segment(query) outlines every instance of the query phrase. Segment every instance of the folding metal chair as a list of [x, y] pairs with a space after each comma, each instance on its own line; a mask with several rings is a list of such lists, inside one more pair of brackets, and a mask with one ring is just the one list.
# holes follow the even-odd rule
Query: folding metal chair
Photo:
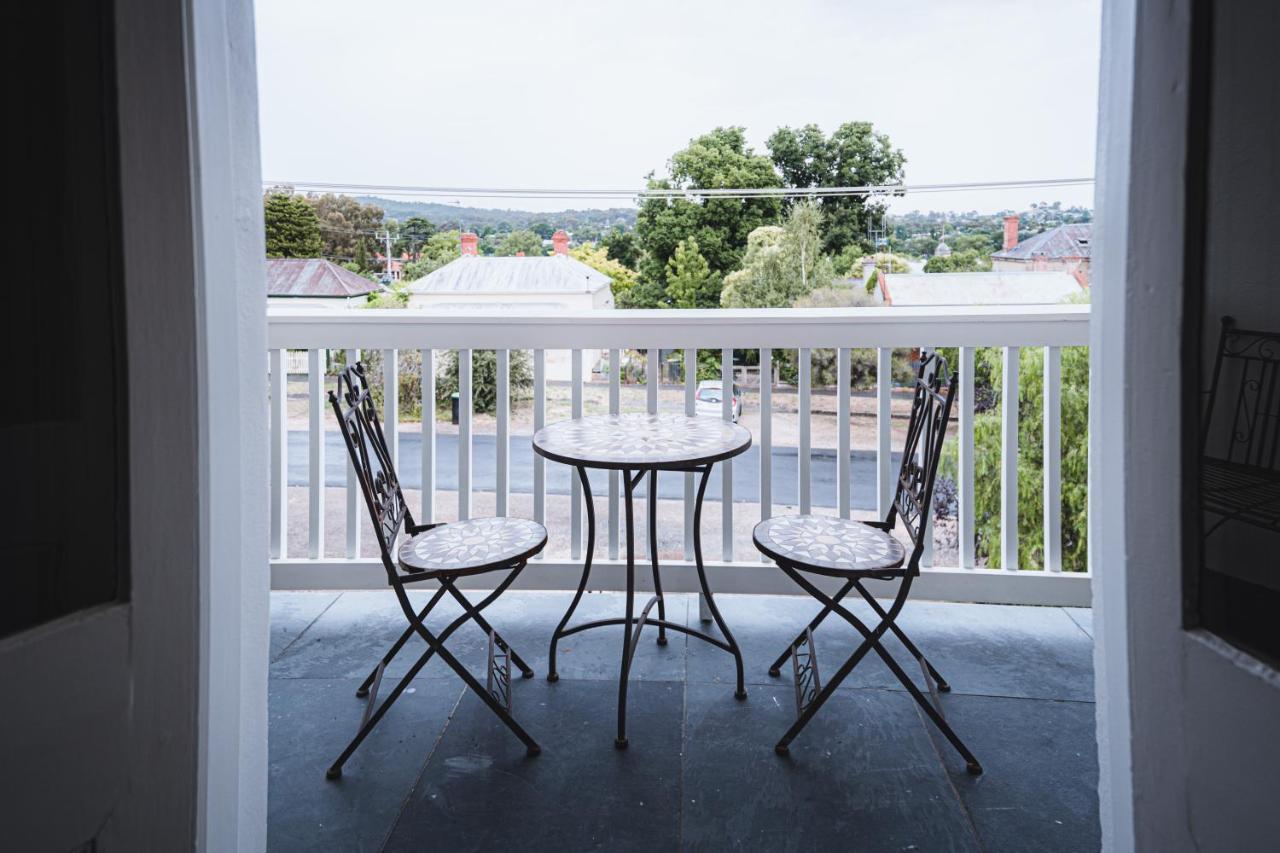
[[[528, 559], [546, 547], [547, 531], [536, 522], [510, 518], [479, 518], [454, 523], [416, 524], [405, 502], [361, 363], [340, 373], [337, 392], [328, 395], [337, 418], [375, 530], [388, 580], [409, 624], [356, 691], [368, 700], [358, 733], [326, 773], [328, 779], [341, 777], [342, 767], [430, 659], [437, 654], [525, 745], [529, 754], [538, 754], [541, 748], [511, 715], [511, 668], [513, 664], [526, 679], [535, 673], [480, 613], [503, 593], [525, 567]], [[455, 631], [470, 620], [488, 635], [487, 676], [483, 684], [443, 645]], [[388, 665], [415, 633], [428, 646], [384, 701], [375, 708], [381, 681]], [[498, 571], [508, 572], [493, 591], [477, 604], [472, 604], [455, 585], [459, 578]], [[436, 635], [425, 625], [428, 615], [447, 593], [465, 611]], [[440, 586], [421, 610], [413, 609], [405, 585], [435, 580]], [[408, 536], [393, 556], [402, 529]]]
[[[771, 676], [778, 677], [782, 666], [790, 657], [795, 678], [797, 718], [774, 748], [777, 753], [788, 754], [789, 745], [868, 652], [876, 652], [920, 706], [963, 757], [971, 774], [981, 774], [981, 765], [947, 723], [936, 694], [951, 688], [896, 623], [919, 571], [938, 464], [957, 384], [940, 355], [930, 354], [922, 361], [917, 372], [911, 416], [893, 503], [884, 522], [860, 522], [835, 517], [806, 515], [771, 518], [757, 525], [752, 536], [757, 547], [824, 607], [768, 669]], [[831, 612], [840, 616], [862, 635], [863, 641], [828, 681], [822, 683], [813, 633]], [[926, 697], [884, 647], [881, 639], [891, 631], [919, 664], [931, 697]], [[864, 586], [864, 580], [900, 580], [895, 598], [887, 611]], [[840, 603], [855, 589], [880, 619], [872, 629]], [[807, 578], [806, 573], [838, 578], [844, 581], [834, 596], [829, 595]], [[913, 546], [909, 559], [903, 545], [889, 533], [900, 520]]]

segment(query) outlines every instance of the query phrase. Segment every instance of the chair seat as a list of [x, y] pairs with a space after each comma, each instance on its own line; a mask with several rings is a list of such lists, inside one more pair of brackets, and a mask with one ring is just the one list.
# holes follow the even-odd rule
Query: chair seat
[[444, 524], [413, 536], [402, 544], [398, 553], [399, 564], [404, 571], [416, 574], [474, 574], [492, 569], [502, 568], [527, 559], [542, 550], [547, 541], [547, 532], [541, 524], [525, 519], [502, 517], [485, 517]]
[[1202, 460], [1202, 475], [1201, 480], [1203, 505], [1206, 510], [1217, 515], [1233, 517], [1240, 521], [1264, 528], [1280, 529], [1280, 472], [1258, 466], [1246, 465], [1206, 456]]
[[861, 522], [827, 516], [800, 515], [776, 517], [761, 522], [754, 528], [753, 539], [758, 549], [773, 559], [826, 574], [850, 574], [900, 568], [907, 554], [902, 544], [888, 533]]

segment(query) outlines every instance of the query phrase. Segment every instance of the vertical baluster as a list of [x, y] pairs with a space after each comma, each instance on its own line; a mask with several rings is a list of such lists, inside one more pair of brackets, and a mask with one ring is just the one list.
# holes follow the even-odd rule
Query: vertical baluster
[[435, 516], [435, 506], [434, 502], [436, 481], [435, 451], [436, 447], [436, 386], [434, 350], [424, 348], [421, 352], [421, 383], [422, 405], [421, 436], [421, 475], [422, 497], [420, 523], [433, 523]]
[[318, 559], [323, 556], [325, 509], [325, 459], [324, 388], [325, 350], [313, 349], [308, 352], [309, 406], [309, 541], [308, 554], [311, 559]]
[[[611, 470], [608, 475], [608, 516], [609, 532], [608, 536], [609, 548], [608, 553], [610, 559], [618, 559], [619, 545], [619, 471]], [[621, 354], [619, 349], [611, 349], [609, 353], [609, 414], [618, 414], [620, 410], [620, 388]]]
[[[582, 555], [583, 496], [579, 477], [574, 476], [570, 478], [571, 484], [571, 504], [570, 533], [571, 559], [578, 560]], [[571, 418], [582, 418], [583, 400], [583, 390], [582, 386], [583, 376], [582, 353], [581, 349], [573, 349], [571, 353]]]
[[[546, 415], [546, 384], [545, 351], [537, 348], [534, 352], [533, 377], [533, 428], [535, 433], [545, 427]], [[533, 452], [533, 508], [534, 520], [541, 524], [546, 525], [545, 503], [545, 458]], [[540, 553], [534, 559], [542, 559], [544, 554]]]
[[[346, 521], [346, 556], [350, 559], [359, 557], [361, 548], [361, 508], [362, 498], [354, 467], [349, 454], [347, 454]], [[360, 352], [355, 349], [347, 349], [345, 353], [346, 364], [351, 367], [359, 362]]]
[[[759, 353], [760, 379], [759, 466], [759, 495], [760, 521], [766, 520], [772, 516], [772, 401], [771, 397], [773, 372], [772, 357], [772, 348], [760, 348]], [[761, 562], [769, 562], [768, 558], [762, 554]]]
[[459, 423], [458, 436], [458, 520], [465, 520], [471, 518], [472, 506], [472, 425], [473, 403], [472, 370], [472, 351], [468, 350], [458, 350]]
[[282, 559], [287, 556], [288, 523], [288, 464], [287, 351], [280, 349], [270, 350], [269, 358], [271, 409], [271, 558]]
[[[684, 515], [684, 560], [689, 561], [694, 560], [693, 545], [694, 474], [688, 472], [684, 477], [684, 499], [683, 503]], [[685, 379], [684, 396], [684, 411], [686, 416], [692, 417], [696, 415], [697, 353], [697, 349], [685, 349], [683, 354]]]
[[838, 513], [841, 518], [849, 518], [851, 510], [850, 415], [851, 356], [849, 348], [840, 348], [838, 352], [837, 405], [837, 495]]
[[1019, 347], [1005, 347], [1003, 357], [1003, 366], [1001, 412], [1002, 436], [1001, 470], [1001, 566], [1007, 570], [1018, 571], [1018, 494], [1017, 467], [1019, 446], [1018, 434], [1019, 378]]
[[1058, 346], [1045, 347], [1043, 384], [1044, 500], [1044, 569], [1059, 573], [1062, 569], [1061, 502], [1061, 448], [1060, 444], [1061, 414], [1061, 351]]
[[399, 407], [398, 354], [396, 350], [383, 350], [383, 361], [384, 403], [383, 425], [387, 441], [389, 454], [393, 467], [398, 466], [398, 411]]
[[[657, 415], [659, 408], [659, 395], [661, 379], [660, 372], [661, 366], [660, 362], [661, 352], [660, 348], [648, 348], [647, 353], [646, 380], [646, 412], [651, 415]], [[658, 495], [650, 492], [651, 478], [645, 478], [644, 485], [647, 501], [654, 502], [655, 512]], [[657, 552], [657, 543], [648, 541], [648, 526], [645, 524], [644, 531], [646, 542], [647, 552], [651, 559]]]
[[962, 568], [971, 569], [976, 565], [975, 544], [974, 426], [975, 395], [974, 390], [974, 366], [975, 350], [971, 347], [961, 347], [959, 351], [959, 437], [958, 458], [959, 462], [958, 507], [959, 562]]
[[892, 435], [892, 348], [882, 348], [877, 349], [877, 450], [876, 459], [877, 481], [877, 514], [882, 519], [886, 517], [893, 501], [896, 488], [892, 457], [891, 441]]
[[[733, 464], [731, 459], [721, 463], [722, 475], [722, 560], [732, 561], [734, 532], [733, 525], [733, 497], [732, 480]], [[722, 349], [721, 375], [722, 383], [721, 393], [722, 403], [722, 416], [731, 422], [734, 405], [734, 379], [732, 359], [733, 349]], [[700, 601], [700, 613], [707, 609]]]
[[509, 481], [509, 350], [497, 350], [496, 355], [496, 396], [497, 418], [495, 442], [496, 450], [495, 514], [500, 517], [508, 515]]
[[[934, 548], [934, 516], [931, 507], [922, 533], [923, 545], [920, 565], [924, 568], [930, 568], [933, 564], [932, 560]], [[923, 466], [925, 459], [925, 449], [923, 439], [917, 449], [916, 464]], [[922, 359], [926, 358], [932, 351], [932, 348], [921, 347], [919, 351]]]
[[798, 465], [798, 504], [800, 514], [808, 514], [811, 509], [811, 365], [810, 349], [801, 347], [798, 352], [798, 370], [799, 376], [798, 399], [798, 422], [799, 432]]

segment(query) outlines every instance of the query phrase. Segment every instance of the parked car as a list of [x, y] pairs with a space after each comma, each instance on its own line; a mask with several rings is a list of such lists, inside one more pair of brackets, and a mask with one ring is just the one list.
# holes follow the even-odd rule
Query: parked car
[[[695, 396], [695, 411], [697, 415], [713, 416], [718, 418], [723, 416], [722, 399], [722, 383], [717, 380], [705, 380], [698, 383]], [[735, 383], [732, 387], [731, 413], [732, 421], [736, 423], [740, 418], [742, 410], [742, 394], [740, 388]]]

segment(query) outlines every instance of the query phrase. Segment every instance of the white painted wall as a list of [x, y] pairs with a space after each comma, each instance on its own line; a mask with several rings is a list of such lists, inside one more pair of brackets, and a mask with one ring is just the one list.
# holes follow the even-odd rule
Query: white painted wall
[[[1183, 434], [1177, 388], [1182, 324], [1203, 322], [1203, 317], [1182, 317], [1183, 249], [1191, 0], [1111, 0], [1105, 4], [1098, 173], [1098, 229], [1092, 340], [1096, 402], [1091, 413], [1091, 562], [1095, 577], [1096, 662], [1103, 835], [1105, 849], [1238, 851], [1273, 850], [1280, 833], [1280, 811], [1274, 807], [1280, 768], [1280, 679], [1271, 671], [1201, 632], [1183, 630], [1179, 452]], [[1228, 103], [1213, 108], [1210, 183], [1210, 272], [1216, 274], [1213, 259], [1257, 251], [1231, 222], [1234, 216], [1274, 217], [1276, 201], [1274, 136], [1276, 76], [1266, 47], [1278, 37], [1274, 9], [1263, 4], [1218, 4], [1214, 96], [1224, 93]], [[1266, 308], [1267, 293], [1232, 285], [1230, 302], [1255, 313]], [[1258, 50], [1248, 50], [1246, 33], [1262, 41]], [[1247, 264], [1244, 273], [1266, 268]]]

